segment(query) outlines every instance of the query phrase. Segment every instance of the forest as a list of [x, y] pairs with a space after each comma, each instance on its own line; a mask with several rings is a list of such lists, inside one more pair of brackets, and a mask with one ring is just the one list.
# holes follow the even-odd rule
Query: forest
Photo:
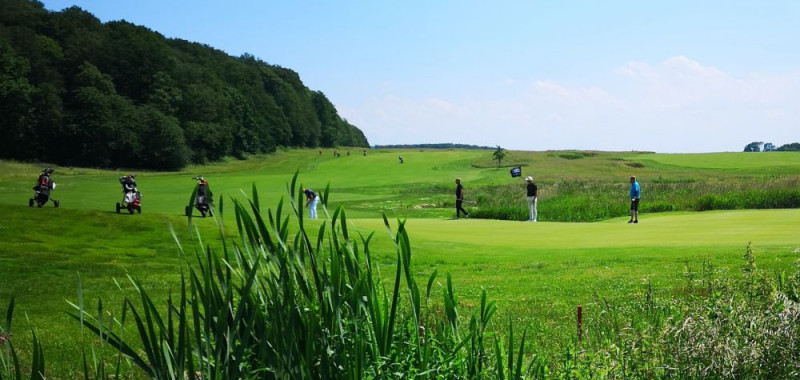
[[322, 92], [308, 89], [295, 71], [265, 62], [249, 53], [236, 57], [204, 44], [165, 37], [157, 32], [122, 20], [103, 23], [92, 14], [77, 7], [51, 12], [36, 0], [0, 0], [0, 158], [88, 167], [175, 170], [190, 164], [212, 162], [227, 157], [243, 158], [251, 154], [270, 153], [281, 147], [300, 147], [369, 146], [367, 139], [359, 129], [338, 115], [334, 105]]

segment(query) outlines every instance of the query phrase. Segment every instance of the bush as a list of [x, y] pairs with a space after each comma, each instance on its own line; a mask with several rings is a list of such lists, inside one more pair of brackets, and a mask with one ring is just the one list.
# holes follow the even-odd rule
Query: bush
[[558, 157], [569, 160], [573, 160], [580, 159], [584, 158], [584, 155], [579, 153], [570, 152], [570, 153], [559, 154]]

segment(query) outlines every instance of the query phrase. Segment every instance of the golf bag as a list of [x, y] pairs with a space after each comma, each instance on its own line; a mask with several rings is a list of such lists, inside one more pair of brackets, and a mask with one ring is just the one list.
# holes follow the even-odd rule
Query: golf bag
[[[51, 199], [50, 197], [51, 191], [55, 189], [56, 185], [54, 181], [50, 177], [50, 176], [54, 170], [50, 168], [46, 168], [40, 175], [35, 186], [33, 187], [34, 193], [33, 197], [29, 199], [28, 207], [33, 207], [34, 203], [40, 208], [44, 206]], [[55, 208], [59, 207], [60, 203], [57, 199], [52, 199]]]
[[[198, 180], [195, 193], [195, 198], [194, 207], [200, 212], [202, 217], [206, 217], [207, 214], [213, 216], [212, 206], [213, 202], [213, 194], [210, 189], [207, 181], [203, 176], [199, 176], [192, 179]], [[192, 205], [185, 207], [185, 215], [190, 217], [192, 210]]]

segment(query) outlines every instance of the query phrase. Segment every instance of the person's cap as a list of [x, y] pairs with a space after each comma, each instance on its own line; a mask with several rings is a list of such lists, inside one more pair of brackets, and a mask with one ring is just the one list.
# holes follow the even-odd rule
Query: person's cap
[[530, 176], [527, 176], [526, 179], [526, 181], [531, 181], [534, 179]]

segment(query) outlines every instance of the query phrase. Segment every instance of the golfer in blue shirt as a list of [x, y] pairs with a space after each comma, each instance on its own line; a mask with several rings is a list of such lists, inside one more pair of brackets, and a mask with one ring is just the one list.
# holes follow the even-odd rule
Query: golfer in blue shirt
[[640, 186], [637, 181], [635, 176], [631, 176], [630, 179], [631, 187], [630, 187], [631, 209], [631, 218], [628, 223], [638, 223], [638, 207], [641, 193], [640, 190]]

